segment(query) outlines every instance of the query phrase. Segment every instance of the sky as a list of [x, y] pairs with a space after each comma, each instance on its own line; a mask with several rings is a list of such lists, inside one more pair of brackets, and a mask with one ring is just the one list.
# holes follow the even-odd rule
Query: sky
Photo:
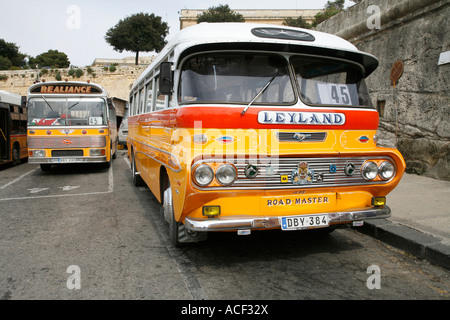
[[[207, 0], [75, 0], [0, 0], [1, 17], [0, 22], [0, 39], [14, 43], [18, 46], [20, 52], [34, 57], [51, 49], [61, 51], [67, 54], [72, 65], [82, 67], [91, 65], [96, 58], [116, 58], [133, 57], [135, 53], [125, 51], [121, 53], [115, 50], [106, 42], [104, 38], [108, 29], [115, 26], [120, 20], [137, 13], [153, 13], [169, 24], [169, 34], [166, 40], [179, 31], [180, 10], [185, 9], [205, 9], [223, 4], [228, 4], [232, 10], [243, 9], [323, 9], [328, 0], [223, 0], [219, 1]], [[141, 52], [140, 56], [146, 56], [154, 54], [149, 52]], [[345, 8], [354, 4], [346, 0]]]

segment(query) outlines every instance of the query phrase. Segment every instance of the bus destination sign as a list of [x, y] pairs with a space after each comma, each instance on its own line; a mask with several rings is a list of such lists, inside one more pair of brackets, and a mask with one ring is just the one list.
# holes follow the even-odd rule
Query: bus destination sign
[[98, 87], [90, 85], [66, 84], [60, 84], [54, 85], [46, 84], [42, 84], [31, 89], [30, 93], [56, 94], [98, 94], [102, 92]]

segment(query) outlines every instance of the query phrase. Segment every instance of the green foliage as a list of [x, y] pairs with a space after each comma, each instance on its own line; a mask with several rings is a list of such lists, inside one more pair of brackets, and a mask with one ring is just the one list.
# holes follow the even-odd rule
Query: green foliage
[[55, 79], [58, 81], [61, 81], [62, 79], [62, 77], [60, 73], [59, 72], [55, 75]]
[[0, 70], [9, 70], [10, 67], [12, 67], [12, 61], [11, 63], [10, 59], [6, 58], [7, 57], [0, 56]]
[[116, 70], [116, 66], [112, 65], [109, 67], [109, 71], [111, 72], [115, 72]]
[[228, 5], [220, 5], [215, 7], [213, 6], [206, 11], [199, 15], [197, 19], [197, 23], [206, 22], [245, 22], [243, 15], [233, 12]]
[[312, 27], [310, 23], [306, 22], [306, 20], [301, 16], [297, 17], [299, 18], [293, 18], [289, 17], [284, 20], [283, 25], [288, 26], [294, 27], [301, 28], [311, 29]]
[[[21, 67], [25, 65], [25, 60], [26, 55], [19, 52], [19, 48], [17, 47], [15, 43], [9, 43], [2, 39], [0, 39], [0, 55], [3, 59], [0, 63], [0, 70], [7, 70], [13, 66], [17, 67]], [[9, 63], [5, 61], [9, 59]]]
[[82, 69], [78, 68], [75, 70], [75, 76], [78, 78], [80, 78], [84, 73]]
[[32, 67], [38, 66], [39, 67], [44, 67], [46, 66], [56, 68], [65, 68], [69, 67], [70, 63], [66, 54], [57, 50], [48, 50], [48, 51], [39, 55], [34, 58], [31, 57], [29, 61], [29, 65]]
[[75, 70], [72, 68], [71, 67], [68, 71], [68, 75], [70, 76], [74, 76], [75, 74]]
[[104, 39], [118, 52], [129, 51], [137, 53], [135, 63], [138, 64], [139, 52], [148, 52], [153, 51], [160, 52], [166, 43], [165, 38], [167, 36], [169, 29], [167, 23], [162, 21], [162, 18], [153, 14], [139, 13], [121, 20], [113, 27], [108, 30]]
[[327, 3], [325, 6], [325, 11], [323, 12], [316, 13], [313, 23], [311, 24], [313, 28], [314, 27], [326, 20], [342, 11], [344, 7], [345, 0], [338, 0], [334, 1], [327, 1]]

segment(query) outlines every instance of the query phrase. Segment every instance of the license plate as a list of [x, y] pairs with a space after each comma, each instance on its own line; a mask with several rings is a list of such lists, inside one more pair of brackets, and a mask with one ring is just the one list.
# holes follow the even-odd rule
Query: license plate
[[325, 227], [329, 226], [329, 219], [328, 214], [317, 214], [313, 215], [304, 215], [300, 216], [284, 217], [280, 218], [281, 220], [281, 230], [297, 230], [315, 228]]
[[50, 162], [55, 163], [75, 163], [77, 159], [75, 158], [55, 158], [50, 160], [52, 161]]

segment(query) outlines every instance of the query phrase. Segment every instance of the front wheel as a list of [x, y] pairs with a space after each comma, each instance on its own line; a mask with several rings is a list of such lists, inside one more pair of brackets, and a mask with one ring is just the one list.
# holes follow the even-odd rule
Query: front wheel
[[198, 232], [192, 231], [186, 228], [184, 224], [180, 222], [175, 220], [174, 212], [173, 207], [173, 202], [172, 191], [169, 183], [166, 189], [163, 194], [163, 199], [161, 209], [163, 215], [165, 219], [169, 224], [169, 239], [172, 245], [176, 247], [179, 247], [185, 244], [197, 242], [206, 240], [207, 236], [207, 232]]
[[137, 173], [136, 164], [135, 155], [136, 154], [132, 153], [132, 157], [131, 166], [132, 177], [133, 185], [136, 186], [143, 186], [144, 184], [144, 182], [138, 171]]

